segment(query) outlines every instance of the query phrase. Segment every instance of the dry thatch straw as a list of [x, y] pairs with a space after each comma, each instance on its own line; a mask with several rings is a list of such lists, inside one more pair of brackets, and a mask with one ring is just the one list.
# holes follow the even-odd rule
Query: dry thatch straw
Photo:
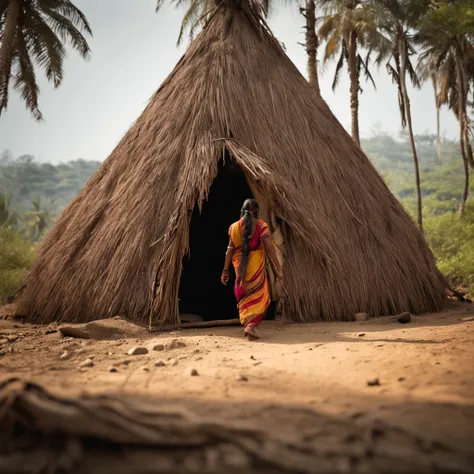
[[139, 322], [178, 323], [179, 317], [177, 297], [183, 256], [187, 250], [190, 217], [195, 204], [203, 204], [226, 148], [254, 187], [265, 196], [272, 211], [281, 220], [285, 243], [284, 314], [293, 321], [350, 320], [357, 311], [376, 315], [439, 310], [443, 300], [444, 283], [422, 234], [384, 183], [361, 149], [357, 147], [321, 98], [313, 90], [246, 2], [239, 6], [222, 1], [211, 20], [151, 100], [146, 109], [81, 193], [72, 201], [45, 240], [17, 298], [19, 313], [27, 315], [32, 321], [45, 323], [55, 320], [83, 322], [119, 314]]

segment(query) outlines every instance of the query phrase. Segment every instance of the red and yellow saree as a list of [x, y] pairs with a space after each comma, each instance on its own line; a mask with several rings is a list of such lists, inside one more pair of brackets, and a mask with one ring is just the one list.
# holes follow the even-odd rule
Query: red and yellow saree
[[263, 241], [270, 237], [268, 226], [263, 220], [258, 220], [255, 230], [251, 238], [249, 246], [249, 254], [248, 263], [245, 275], [240, 285], [236, 284], [239, 278], [238, 271], [242, 254], [241, 250], [242, 244], [242, 219], [232, 225], [229, 230], [229, 234], [234, 250], [232, 262], [237, 276], [234, 291], [237, 302], [241, 324], [245, 327], [249, 324], [259, 324], [265, 315], [270, 303], [270, 299], [269, 288], [265, 270], [266, 259]]

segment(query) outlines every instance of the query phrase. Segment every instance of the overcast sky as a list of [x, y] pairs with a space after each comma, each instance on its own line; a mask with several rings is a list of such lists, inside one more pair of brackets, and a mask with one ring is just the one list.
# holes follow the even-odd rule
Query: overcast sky
[[[10, 149], [14, 155], [32, 154], [40, 160], [57, 163], [79, 158], [101, 160], [107, 157], [130, 126], [140, 114], [152, 94], [171, 71], [184, 51], [186, 45], [178, 49], [175, 45], [183, 12], [170, 7], [154, 14], [156, 0], [76, 0], [75, 4], [85, 13], [91, 24], [94, 36], [90, 43], [92, 50], [91, 60], [85, 62], [72, 51], [65, 63], [65, 77], [61, 87], [55, 91], [40, 75], [40, 105], [45, 121], [37, 123], [27, 111], [15, 92], [11, 93], [8, 111], [0, 118], [0, 150]], [[374, 74], [377, 84], [377, 92], [368, 84], [362, 83], [364, 91], [360, 99], [360, 128], [362, 136], [370, 136], [375, 130], [398, 134], [400, 126], [396, 88], [392, 84], [384, 69]], [[289, 57], [305, 75], [305, 50], [297, 44], [304, 41], [303, 20], [296, 7], [281, 7], [269, 22], [277, 38], [285, 44]], [[335, 93], [331, 90], [333, 64], [321, 76], [322, 95], [345, 128], [350, 129], [349, 87], [346, 74]], [[428, 83], [422, 90], [412, 92], [412, 112], [416, 133], [434, 132], [435, 116], [433, 91]], [[449, 112], [442, 113], [442, 132], [450, 138], [457, 138], [457, 123]]]

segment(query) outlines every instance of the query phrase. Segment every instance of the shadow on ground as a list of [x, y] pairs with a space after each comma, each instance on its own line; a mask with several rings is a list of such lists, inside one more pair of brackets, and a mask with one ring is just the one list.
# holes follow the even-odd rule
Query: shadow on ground
[[292, 473], [377, 472], [406, 473], [452, 472], [469, 473], [474, 467], [473, 451], [463, 451], [382, 421], [371, 419], [361, 413], [346, 417], [336, 417], [309, 409], [282, 404], [232, 403], [221, 402], [209, 404], [188, 400], [167, 400], [132, 394], [115, 394], [75, 397], [58, 397], [37, 385], [12, 377], [0, 384], [0, 473], [67, 472], [73, 474], [138, 473], [238, 473]]

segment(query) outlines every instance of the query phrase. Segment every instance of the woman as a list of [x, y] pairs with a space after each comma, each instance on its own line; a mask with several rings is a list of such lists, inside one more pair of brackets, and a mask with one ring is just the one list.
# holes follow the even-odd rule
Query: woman
[[282, 279], [282, 270], [274, 249], [267, 224], [262, 220], [258, 219], [259, 207], [257, 201], [253, 199], [247, 199], [244, 204], [241, 211], [241, 219], [229, 228], [229, 243], [221, 279], [223, 284], [227, 286], [229, 279], [229, 267], [232, 262], [236, 275], [236, 279], [234, 291], [237, 303], [241, 323], [244, 327], [244, 333], [250, 340], [259, 338], [256, 328], [264, 317], [270, 303], [270, 297], [268, 283], [265, 270], [266, 256], [267, 254], [277, 272], [278, 279]]

